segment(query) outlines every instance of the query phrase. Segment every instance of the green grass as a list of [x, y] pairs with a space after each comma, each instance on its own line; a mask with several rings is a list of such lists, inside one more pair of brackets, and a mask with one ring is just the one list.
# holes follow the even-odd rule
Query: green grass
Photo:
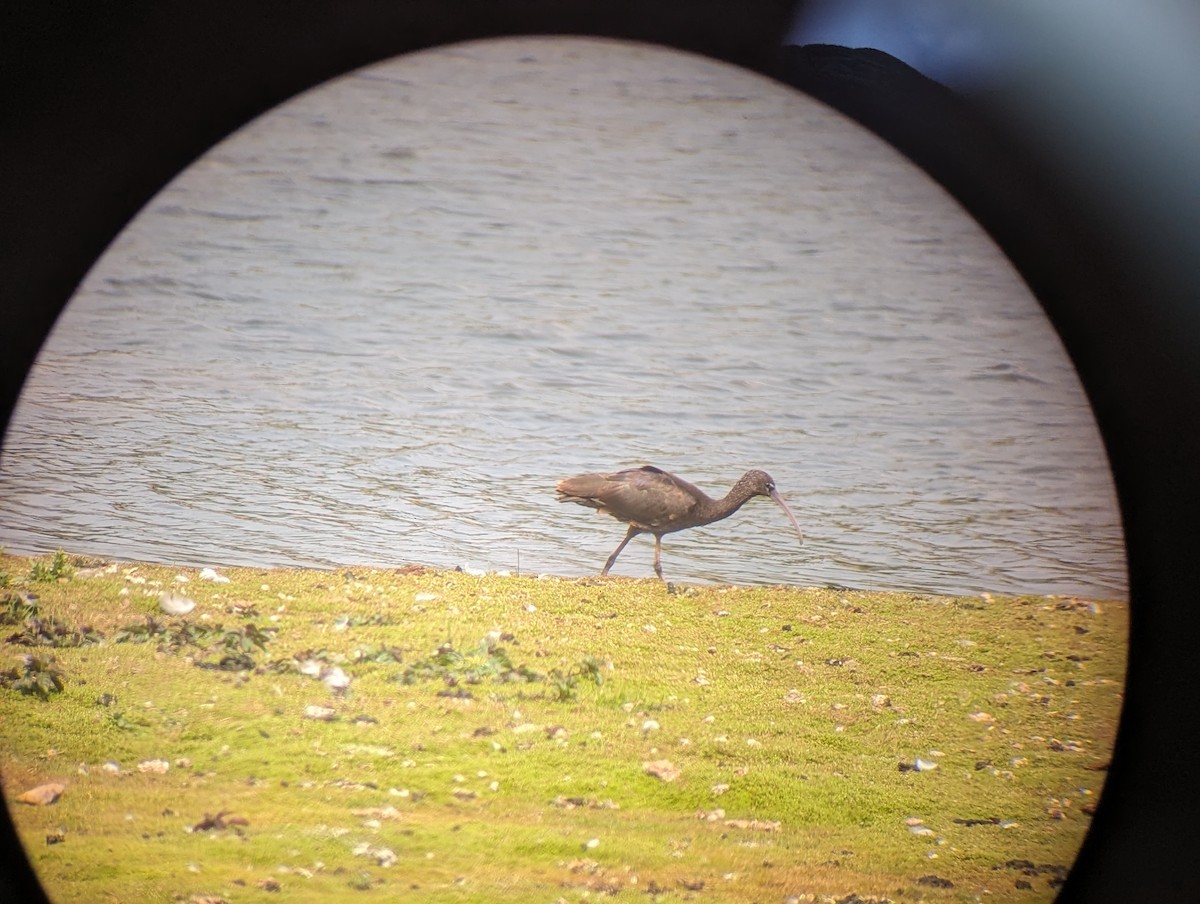
[[[54, 659], [63, 686], [44, 695], [0, 686], [0, 767], [6, 800], [37, 872], [55, 902], [199, 900], [206, 895], [232, 902], [307, 901], [768, 901], [860, 898], [897, 901], [1050, 901], [1056, 868], [1069, 868], [1089, 826], [1085, 807], [1098, 801], [1122, 699], [1127, 627], [1125, 604], [1039, 597], [963, 598], [788, 588], [693, 587], [671, 594], [660, 581], [541, 579], [442, 572], [221, 570], [230, 583], [202, 581], [197, 570], [132, 564], [101, 568], [60, 557], [47, 562], [3, 556], [2, 635], [40, 644], [3, 643], [0, 672], [19, 674], [26, 655]], [[68, 786], [57, 804], [36, 808], [14, 802], [21, 791], [51, 780]], [[343, 669], [353, 680], [344, 696], [299, 669], [306, 660]], [[181, 619], [158, 612], [158, 592], [166, 588], [195, 599], [197, 608]], [[645, 761], [668, 759], [682, 772], [672, 783], [645, 774]], [[223, 811], [246, 823], [190, 832], [200, 820]], [[330, 706], [334, 721], [304, 718], [307, 706]], [[165, 774], [138, 771], [151, 758], [171, 763]], [[1030, 877], [1005, 864], [1016, 859], [1042, 868]], [[938, 764], [933, 771], [900, 770], [918, 758]], [[253, 662], [223, 660], [233, 650]], [[39, 597], [32, 612], [21, 593]]]

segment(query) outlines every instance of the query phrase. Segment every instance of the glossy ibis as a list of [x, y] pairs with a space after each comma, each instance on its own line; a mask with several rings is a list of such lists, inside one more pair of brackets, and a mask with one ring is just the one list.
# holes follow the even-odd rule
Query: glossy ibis
[[722, 499], [715, 500], [693, 485], [674, 475], [650, 465], [608, 474], [589, 473], [567, 478], [557, 484], [558, 501], [578, 503], [630, 524], [626, 535], [606, 562], [601, 574], [606, 575], [621, 552], [632, 538], [642, 532], [655, 535], [654, 571], [662, 580], [661, 543], [663, 535], [720, 520], [732, 514], [753, 496], [766, 496], [774, 500], [788, 516], [803, 541], [803, 534], [793, 514], [779, 494], [771, 477], [762, 470], [751, 470], [741, 477]]

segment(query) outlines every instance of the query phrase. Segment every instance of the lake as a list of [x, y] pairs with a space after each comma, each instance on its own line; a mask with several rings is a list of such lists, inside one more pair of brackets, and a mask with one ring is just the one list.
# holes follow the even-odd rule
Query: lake
[[[625, 532], [615, 520], [554, 500], [555, 481], [575, 473], [655, 463], [720, 496], [749, 467], [769, 471], [806, 531], [802, 546], [777, 507], [759, 498], [725, 521], [665, 537], [663, 571], [671, 581], [845, 586], [951, 594], [989, 591], [1126, 598], [1124, 544], [1111, 474], [1085, 394], [1056, 334], [1016, 271], [951, 197], [896, 152], [855, 124], [793, 90], [723, 63], [649, 46], [590, 39], [517, 38], [440, 48], [376, 65], [301, 95], [231, 136], [175, 178], [114, 241], [69, 304], [33, 368], [0, 454], [0, 543], [13, 552], [67, 551], [186, 565], [435, 566], [576, 576], [596, 573]], [[621, 554], [613, 574], [652, 577], [653, 537], [639, 537]]]

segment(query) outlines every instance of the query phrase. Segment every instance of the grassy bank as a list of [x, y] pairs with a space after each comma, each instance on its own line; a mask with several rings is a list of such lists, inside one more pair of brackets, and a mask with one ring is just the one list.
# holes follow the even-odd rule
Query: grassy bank
[[[432, 571], [221, 569], [205, 578], [198, 569], [1, 556], [0, 767], [7, 804], [42, 881], [55, 901], [582, 901], [882, 901], [1049, 901], [1081, 843], [1100, 792], [1119, 713], [1126, 648], [1125, 604], [1042, 597], [947, 597], [795, 588], [668, 588], [658, 581], [545, 579]], [[33, 785], [64, 784], [56, 804], [32, 807], [15, 799]], [[161, 592], [192, 600], [196, 607], [177, 617], [160, 610]]]

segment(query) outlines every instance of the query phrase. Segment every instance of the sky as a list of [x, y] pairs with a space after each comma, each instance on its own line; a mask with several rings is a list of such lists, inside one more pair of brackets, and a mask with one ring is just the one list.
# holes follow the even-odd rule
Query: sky
[[806, 0], [797, 4], [797, 13], [788, 44], [827, 43], [884, 50], [950, 87], [964, 89], [998, 78], [1008, 80], [1021, 68], [1078, 64], [1078, 58], [1091, 52], [1097, 58], [1111, 60], [1123, 50], [1141, 68], [1158, 68], [1195, 73], [1197, 54], [1193, 51], [1200, 36], [1200, 5], [1193, 0], [1059, 0], [1048, 5], [1041, 0]]
[[[1028, 136], [1031, 149], [1095, 208], [1088, 214], [1136, 254], [1152, 272], [1164, 273], [1186, 286], [1199, 277], [1193, 245], [1200, 228], [1200, 109], [1200, 3], [1191, 0], [917, 0], [807, 0], [799, 4], [788, 44], [826, 43], [884, 50], [952, 89], [967, 95], [985, 92], [1001, 100], [1014, 134]], [[1190, 328], [1200, 333], [1200, 305], [1178, 309]]]
[[794, 44], [826, 43], [852, 47], [870, 47], [887, 52], [949, 87], [967, 89], [1003, 69], [1014, 53], [1012, 34], [985, 3], [948, 2], [944, 0], [814, 0], [801, 6], [787, 43]]

